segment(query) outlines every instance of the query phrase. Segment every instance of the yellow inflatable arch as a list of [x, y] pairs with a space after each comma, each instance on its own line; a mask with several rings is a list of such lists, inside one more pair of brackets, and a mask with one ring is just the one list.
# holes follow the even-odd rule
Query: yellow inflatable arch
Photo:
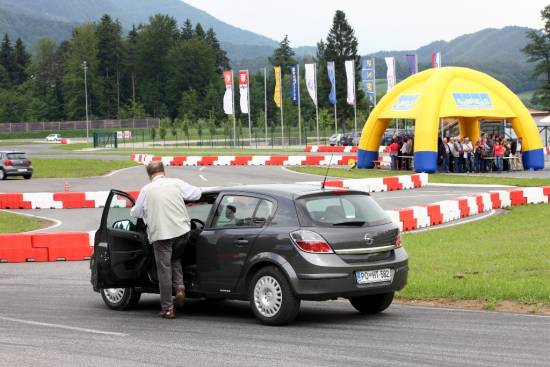
[[480, 133], [480, 120], [489, 119], [506, 119], [510, 121], [517, 136], [522, 138], [523, 165], [525, 169], [544, 169], [543, 147], [538, 130], [530, 114], [519, 98], [503, 84], [486, 74], [471, 69], [459, 67], [445, 67], [426, 70], [410, 77], [399, 83], [382, 98], [370, 115], [363, 129], [358, 152], [358, 168], [372, 168], [379, 155], [378, 151], [383, 133], [392, 119], [415, 119], [414, 155], [415, 161], [415, 171], [420, 172], [433, 172], [437, 171], [438, 133], [441, 118], [453, 117], [459, 120], [460, 135], [469, 137], [474, 144], [478, 140]]

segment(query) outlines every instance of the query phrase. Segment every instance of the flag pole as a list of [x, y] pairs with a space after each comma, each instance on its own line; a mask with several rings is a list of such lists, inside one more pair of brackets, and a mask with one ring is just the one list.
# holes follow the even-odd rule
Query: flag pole
[[252, 129], [251, 120], [251, 114], [250, 101], [251, 97], [250, 82], [250, 75], [247, 70], [247, 93], [248, 91], [247, 98], [248, 115], [249, 131], [249, 143], [251, 148], [252, 146], [252, 140], [251, 127]]
[[356, 72], [355, 65], [355, 60], [352, 61], [354, 61], [353, 66], [353, 85], [354, 105], [354, 133], [352, 139], [352, 144], [353, 146], [353, 141], [355, 137], [355, 135], [357, 131], [357, 104], [356, 85], [356, 81], [355, 70]]
[[264, 68], [264, 109], [265, 129], [265, 141], [267, 146], [268, 138], [268, 134], [267, 129], [268, 131], [267, 120], [267, 68]]
[[282, 137], [281, 143], [281, 147], [284, 147], [284, 125], [283, 104], [283, 85], [282, 67], [280, 68], [279, 81], [280, 89], [279, 93], [280, 99], [280, 107], [281, 127], [281, 139]]
[[316, 121], [317, 141], [318, 146], [320, 143], [319, 122], [319, 117], [318, 102], [318, 98], [317, 93], [318, 95], [317, 84], [317, 66], [315, 62], [314, 71], [315, 91], [315, 97], [316, 117]]
[[338, 132], [337, 127], [337, 106], [336, 81], [336, 76], [335, 65], [334, 68], [334, 83], [335, 99], [334, 110], [335, 128], [335, 134], [339, 133]]
[[[298, 145], [302, 145], [302, 141], [301, 120], [301, 104], [300, 83], [300, 64], [297, 64], [296, 66], [298, 93], [297, 98], [298, 96], [298, 124], [299, 136]], [[307, 141], [306, 144], [307, 146]]]
[[234, 77], [233, 70], [231, 70], [231, 80], [232, 78], [231, 87], [232, 106], [233, 118], [233, 144], [235, 148], [237, 146], [236, 127], [236, 117], [235, 104], [234, 99], [235, 101], [234, 84]]
[[374, 100], [373, 109], [376, 105], [377, 101], [376, 84], [376, 68], [375, 70], [376, 64], [374, 56], [372, 59], [373, 61], [373, 86], [374, 96]]

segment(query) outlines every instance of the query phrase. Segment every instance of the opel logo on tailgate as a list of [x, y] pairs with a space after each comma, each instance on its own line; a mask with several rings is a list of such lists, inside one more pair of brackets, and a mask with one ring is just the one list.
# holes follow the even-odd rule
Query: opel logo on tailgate
[[366, 233], [364, 237], [364, 239], [367, 245], [372, 245], [374, 243], [374, 239], [371, 234], [367, 233]]

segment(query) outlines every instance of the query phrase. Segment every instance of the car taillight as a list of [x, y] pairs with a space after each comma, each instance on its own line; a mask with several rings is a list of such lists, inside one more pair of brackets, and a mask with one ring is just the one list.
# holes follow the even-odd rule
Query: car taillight
[[314, 232], [307, 230], [299, 230], [294, 232], [290, 233], [291, 238], [299, 249], [305, 252], [312, 253], [334, 253], [330, 246], [322, 236]]
[[399, 248], [402, 247], [401, 236], [400, 232], [396, 237], [395, 241], [394, 245], [395, 243], [395, 248]]
[[32, 159], [31, 161], [29, 158], [28, 163], [29, 166], [32, 165]]
[[7, 166], [12, 166], [13, 164], [11, 160], [4, 160], [4, 165]]

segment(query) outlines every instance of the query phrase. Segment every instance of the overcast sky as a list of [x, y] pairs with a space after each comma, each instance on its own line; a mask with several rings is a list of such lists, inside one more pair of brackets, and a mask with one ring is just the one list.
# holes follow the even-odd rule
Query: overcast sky
[[418, 0], [285, 0], [272, 1], [258, 0], [184, 0], [189, 4], [203, 10], [232, 25], [261, 34], [278, 41], [288, 34], [292, 46], [315, 45], [318, 40], [326, 37], [335, 11], [339, 9], [344, 11], [356, 33], [361, 54], [382, 50], [396, 50], [415, 49], [436, 40], [449, 40], [466, 33], [470, 33], [489, 27], [499, 28], [510, 25], [528, 26], [541, 29], [540, 11], [543, 7], [550, 4], [548, 0]]

